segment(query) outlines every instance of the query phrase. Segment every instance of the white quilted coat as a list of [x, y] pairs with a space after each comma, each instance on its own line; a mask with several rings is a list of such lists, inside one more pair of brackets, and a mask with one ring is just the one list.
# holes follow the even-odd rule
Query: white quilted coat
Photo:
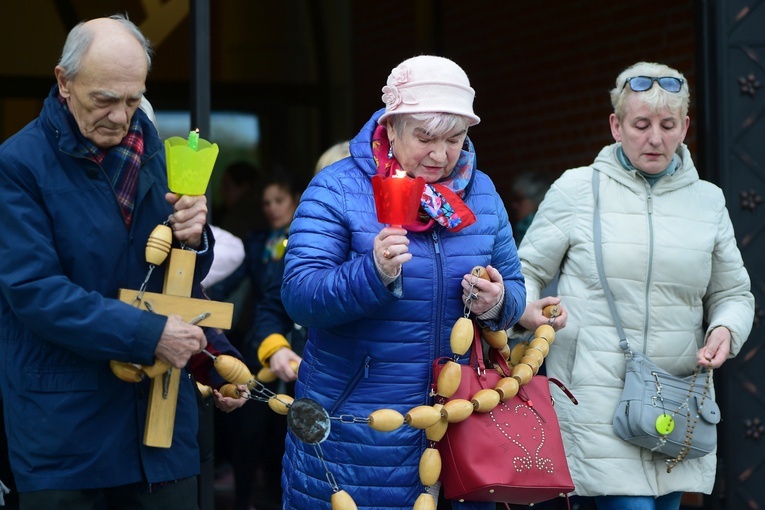
[[[606, 276], [632, 349], [644, 351], [660, 366], [680, 376], [694, 370], [696, 352], [704, 343], [707, 332], [717, 325], [727, 326], [733, 334], [732, 355], [737, 354], [750, 332], [755, 308], [749, 278], [743, 264], [721, 189], [700, 179], [685, 145], [677, 148], [681, 161], [674, 175], [661, 178], [652, 189], [637, 172], [625, 170], [616, 159], [617, 144], [605, 147], [592, 165], [600, 170], [600, 210], [602, 225], [602, 249]], [[593, 250], [592, 166], [567, 170], [550, 188], [519, 250], [527, 289], [527, 302], [535, 301], [560, 267], [558, 292], [569, 313], [568, 325], [559, 332], [546, 360], [548, 375], [562, 380], [580, 401], [576, 407], [563, 397], [555, 400], [577, 495], [661, 495], [675, 491], [712, 492], [717, 455], [684, 461], [667, 474], [664, 458], [626, 443], [613, 434], [612, 417], [623, 386], [625, 362], [618, 345], [618, 336], [599, 280]]]

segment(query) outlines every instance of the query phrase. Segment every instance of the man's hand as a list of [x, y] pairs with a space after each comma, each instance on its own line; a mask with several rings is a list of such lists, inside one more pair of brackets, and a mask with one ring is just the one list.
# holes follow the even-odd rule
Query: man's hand
[[167, 193], [165, 196], [167, 202], [174, 206], [174, 213], [170, 216], [169, 221], [175, 237], [178, 241], [196, 249], [200, 247], [202, 238], [202, 234], [208, 213], [207, 200], [206, 195], [179, 195], [172, 193]]
[[155, 357], [168, 363], [174, 367], [180, 369], [184, 367], [192, 355], [199, 353], [207, 346], [207, 340], [201, 327], [189, 324], [183, 321], [182, 317], [178, 315], [171, 315], [168, 318], [160, 339], [155, 350]]

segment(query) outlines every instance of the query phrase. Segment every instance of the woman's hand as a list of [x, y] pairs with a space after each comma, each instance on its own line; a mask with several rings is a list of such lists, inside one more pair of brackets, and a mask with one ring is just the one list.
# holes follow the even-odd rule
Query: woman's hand
[[274, 374], [285, 382], [290, 382], [296, 380], [297, 374], [290, 364], [294, 361], [298, 365], [302, 362], [302, 358], [289, 348], [283, 347], [276, 351], [269, 359], [269, 367]]
[[[561, 304], [561, 297], [546, 297], [531, 303], [527, 304], [526, 308], [518, 323], [524, 328], [530, 331], [534, 331], [540, 326], [544, 324], [552, 325], [555, 330], [560, 330], [566, 326], [568, 314], [566, 310]], [[554, 305], [558, 307], [559, 312], [558, 316], [551, 318], [546, 317], [543, 313], [543, 309], [549, 305]]]
[[479, 277], [471, 273], [464, 275], [461, 283], [463, 290], [462, 299], [466, 306], [469, 306], [470, 312], [477, 316], [481, 315], [496, 306], [504, 296], [504, 288], [503, 279], [500, 273], [493, 266], [489, 265], [485, 269], [490, 280]]
[[412, 258], [412, 254], [408, 250], [409, 240], [406, 236], [407, 232], [405, 229], [398, 227], [387, 227], [382, 229], [374, 239], [373, 255], [377, 266], [389, 277], [396, 277], [399, 273], [401, 266]]
[[711, 331], [706, 341], [706, 345], [697, 352], [697, 357], [698, 365], [705, 367], [718, 368], [729, 358], [732, 338], [730, 330], [726, 327], [722, 326], [718, 326]]
[[196, 196], [186, 195], [181, 196], [173, 193], [167, 193], [165, 196], [166, 201], [174, 207], [174, 213], [170, 216], [169, 221], [175, 237], [178, 241], [196, 249], [200, 247], [202, 238], [202, 234], [207, 217], [207, 199], [205, 195], [200, 195]]
[[225, 397], [217, 390], [213, 388], [213, 397], [215, 406], [222, 411], [228, 413], [244, 405], [247, 401], [246, 395], [249, 393], [247, 387], [244, 385], [238, 385], [237, 389], [242, 396], [238, 398]]

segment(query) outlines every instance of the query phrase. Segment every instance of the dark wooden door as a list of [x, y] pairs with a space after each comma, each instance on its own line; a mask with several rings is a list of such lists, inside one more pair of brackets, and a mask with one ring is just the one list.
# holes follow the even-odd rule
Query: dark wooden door
[[723, 417], [719, 430], [719, 455], [718, 474], [715, 493], [707, 501], [707, 508], [738, 510], [765, 508], [765, 352], [761, 352], [765, 335], [763, 300], [765, 287], [765, 110], [765, 1], [699, 1], [699, 16], [697, 20], [698, 74], [697, 92], [699, 117], [699, 152], [705, 177], [723, 187], [736, 233], [737, 240], [750, 276], [756, 305], [755, 323], [751, 335], [736, 358], [727, 362], [716, 374], [718, 395]]

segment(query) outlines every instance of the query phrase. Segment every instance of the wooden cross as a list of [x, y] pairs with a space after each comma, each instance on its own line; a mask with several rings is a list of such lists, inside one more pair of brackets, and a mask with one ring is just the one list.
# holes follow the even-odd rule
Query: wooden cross
[[[131, 304], [138, 302], [140, 308], [159, 314], [168, 316], [172, 314], [180, 315], [187, 323], [208, 313], [210, 315], [198, 322], [199, 326], [214, 327], [222, 329], [230, 329], [233, 315], [233, 304], [202, 299], [191, 298], [196, 257], [196, 252], [188, 250], [173, 248], [170, 253], [162, 294], [124, 289], [120, 289], [118, 293], [119, 300]], [[160, 360], [156, 360], [154, 365], [141, 368], [144, 374], [152, 379], [144, 437], [143, 441], [145, 445], [154, 447], [167, 448], [171, 447], [181, 371]]]

